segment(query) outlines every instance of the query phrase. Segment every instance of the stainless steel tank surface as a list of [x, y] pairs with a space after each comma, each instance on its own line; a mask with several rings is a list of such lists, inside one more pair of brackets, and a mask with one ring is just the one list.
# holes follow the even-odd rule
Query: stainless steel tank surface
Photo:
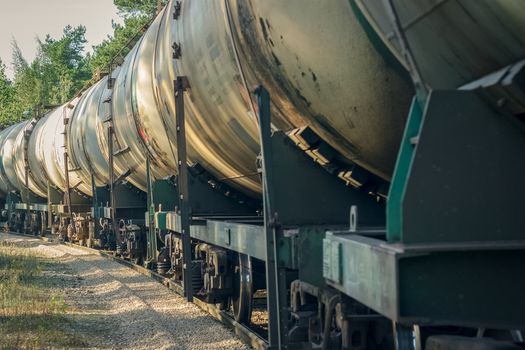
[[12, 125], [1, 131], [0, 132], [0, 189], [3, 195], [5, 195], [10, 192], [18, 190], [18, 184], [14, 183], [11, 183], [10, 178], [8, 174], [12, 169], [11, 163], [6, 162], [6, 157], [9, 158], [12, 151], [13, 140], [8, 137], [14, 129], [22, 127], [19, 122], [19, 124]]
[[[146, 190], [146, 154], [150, 151], [154, 170], [156, 177], [166, 176], [168, 173], [163, 162], [167, 157], [162, 154], [151, 153], [155, 143], [162, 143], [165, 147], [167, 141], [165, 131], [158, 124], [160, 118], [157, 104], [146, 97], [149, 91], [154, 88], [151, 77], [153, 73], [151, 69], [152, 55], [152, 48], [155, 44], [158, 26], [163, 17], [159, 16], [141, 39], [128, 55], [119, 69], [112, 74], [116, 80], [112, 91], [111, 104], [111, 111], [114, 134], [113, 148], [115, 172], [117, 176], [127, 173], [131, 174], [126, 179], [142, 190]], [[150, 131], [153, 136], [150, 140], [137, 125], [141, 119], [152, 120], [157, 122]], [[107, 142], [107, 124], [103, 133]], [[145, 147], [151, 142], [153, 146]]]
[[28, 123], [28, 120], [17, 124], [10, 128], [6, 136], [2, 149], [1, 148], [3, 166], [6, 172], [7, 177], [12, 186], [19, 192], [26, 190], [24, 184], [20, 182], [19, 178], [16, 171], [16, 163], [15, 154], [16, 139], [20, 133]]
[[[117, 174], [132, 170], [129, 180], [144, 190], [145, 184], [145, 150], [151, 154], [158, 176], [176, 172], [176, 130], [173, 82], [179, 74], [189, 79], [190, 88], [186, 98], [188, 155], [191, 161], [199, 163], [218, 178], [251, 194], [261, 192], [255, 162], [259, 150], [257, 124], [251, 90], [261, 82], [272, 92], [275, 127], [285, 129], [309, 125], [348, 160], [361, 164], [371, 171], [385, 178], [391, 174], [413, 90], [406, 73], [385, 60], [370, 42], [347, 1], [332, 0], [321, 3], [316, 1], [289, 1], [285, 3], [273, 1], [215, 1], [185, 2], [179, 20], [173, 20], [174, 6], [171, 2], [158, 17], [139, 43], [126, 58], [116, 77], [112, 100], [116, 140], [116, 161]], [[173, 60], [173, 41], [181, 46], [181, 58]]]
[[34, 138], [35, 144], [33, 153], [34, 153], [45, 172], [51, 185], [63, 192], [65, 191], [65, 169], [64, 146], [64, 129], [63, 112], [64, 105], [46, 114], [37, 125], [37, 129], [33, 133], [33, 135], [30, 139], [30, 148]]
[[[65, 141], [64, 134], [65, 130], [64, 119], [68, 117], [71, 121], [72, 107], [75, 106], [79, 99], [75, 99], [49, 112], [42, 118], [37, 123], [30, 135], [28, 147], [28, 156], [31, 172], [35, 175], [35, 179], [40, 179], [39, 184], [43, 186], [48, 184], [64, 193], [66, 189], [65, 164]], [[80, 176], [81, 168], [76, 168], [70, 159], [69, 166], [69, 172], [70, 188], [87, 195], [91, 195], [91, 180], [87, 181]]]
[[[525, 56], [525, 2], [521, 0], [417, 0], [392, 0], [393, 9], [397, 15], [400, 25], [424, 82], [433, 89], [444, 89], [457, 88], [520, 60]], [[400, 58], [404, 60], [388, 9], [383, 1], [350, 0], [355, 2], [388, 46]]]
[[[45, 174], [57, 188], [64, 189], [64, 157], [60, 150], [63, 145], [61, 123], [65, 113], [69, 118], [67, 147], [71, 165], [70, 180], [71, 186], [86, 194], [91, 194], [91, 173], [99, 185], [108, 181], [108, 124], [102, 121], [111, 115], [114, 132], [114, 163], [116, 176], [127, 175], [126, 179], [142, 190], [146, 189], [146, 156], [151, 159], [154, 176], [158, 178], [176, 173], [177, 165], [175, 106], [173, 83], [177, 76], [187, 76], [190, 86], [185, 98], [186, 108], [188, 155], [191, 162], [199, 163], [213, 175], [250, 195], [256, 196], [261, 190], [255, 162], [259, 152], [257, 112], [251, 91], [261, 82], [271, 92], [274, 127], [285, 130], [308, 125], [326, 141], [341, 153], [343, 161], [355, 162], [387, 180], [392, 171], [411, 96], [413, 92], [405, 71], [387, 60], [376, 50], [348, 2], [344, 0], [313, 1], [241, 0], [185, 2], [179, 20], [173, 20], [174, 3], [170, 1], [112, 76], [115, 80], [113, 89], [108, 89], [106, 78], [69, 103], [73, 108], [61, 107], [51, 112], [36, 125], [31, 137], [38, 139], [33, 146], [36, 159], [30, 161], [31, 167], [45, 169]], [[181, 46], [181, 56], [173, 60], [173, 42]], [[43, 186], [43, 177], [34, 181], [35, 192]]]
[[28, 157], [27, 157], [29, 166], [33, 175], [34, 173], [34, 180], [38, 183], [38, 187], [46, 190], [49, 182], [49, 177], [45, 166], [45, 162], [43, 158], [45, 153], [50, 152], [52, 148], [47, 144], [50, 140], [52, 142], [53, 139], [43, 139], [42, 136], [43, 127], [46, 125], [47, 115], [45, 115], [35, 124], [29, 138], [27, 148]]
[[[82, 169], [78, 164], [80, 157], [79, 153], [73, 153], [69, 149], [68, 156], [68, 171], [70, 188], [81, 193], [92, 196], [92, 187], [91, 176], [86, 176]], [[68, 148], [68, 145], [71, 144], [70, 139], [74, 140], [76, 135], [72, 137], [68, 132], [68, 125], [75, 119], [74, 113], [77, 109], [77, 107], [82, 108], [80, 104], [81, 100], [81, 97], [77, 96], [72, 101], [57, 109], [62, 112], [62, 119], [67, 118], [68, 121], [67, 126], [63, 125], [61, 129], [63, 133], [67, 134], [67, 144], [65, 139], [62, 144], [64, 152]], [[90, 142], [93, 144], [94, 140], [87, 137], [91, 134], [89, 129], [85, 129], [81, 136], [84, 139], [80, 141], [86, 143]], [[65, 182], [65, 168], [62, 168], [63, 178]], [[89, 117], [87, 113], [82, 116], [82, 119]]]
[[[104, 78], [84, 92], [77, 103], [71, 114], [67, 129], [68, 135], [68, 144], [67, 146], [69, 159], [72, 166], [82, 183], [91, 186], [93, 176], [96, 186], [101, 186], [108, 183], [109, 179], [109, 167], [107, 156], [103, 152], [99, 144], [99, 130], [103, 122], [103, 114], [99, 114], [99, 109], [103, 102], [104, 90], [107, 83], [107, 78]], [[91, 188], [85, 193], [91, 195]]]
[[45, 198], [47, 195], [47, 179], [44, 173], [36, 169], [32, 169], [29, 164], [30, 164], [29, 159], [35, 157], [34, 153], [29, 152], [29, 141], [35, 126], [37, 124], [37, 120], [33, 119], [24, 123], [24, 127], [19, 132], [15, 139], [13, 149], [13, 158], [15, 170], [22, 193], [25, 193], [26, 187], [35, 195]]
[[[259, 151], [256, 119], [250, 107], [248, 92], [241, 83], [239, 70], [233, 52], [228, 25], [225, 19], [223, 2], [208, 1], [203, 3], [188, 2], [184, 5], [180, 21], [173, 21], [174, 6], [169, 5], [160, 25], [158, 39], [156, 43], [154, 61], [154, 89], [163, 127], [158, 130], [168, 135], [171, 144], [165, 143], [161, 145], [171, 164], [171, 169], [175, 169], [176, 149], [175, 141], [176, 129], [175, 115], [176, 111], [173, 90], [173, 82], [178, 75], [186, 75], [191, 86], [185, 100], [186, 110], [186, 127], [189, 159], [201, 165], [219, 179], [252, 194], [259, 192], [260, 188], [255, 160]], [[150, 130], [155, 130], [153, 121], [141, 119], [140, 130], [151, 139], [159, 139], [154, 135], [150, 135]], [[178, 42], [184, 49], [181, 58], [173, 61], [171, 42]], [[212, 56], [208, 55], [212, 43], [214, 47]]]
[[41, 118], [35, 126], [29, 139], [28, 150], [29, 158], [29, 165], [33, 173], [40, 173], [44, 175], [46, 180], [43, 182], [44, 176], [39, 176], [35, 179], [40, 182], [41, 187], [47, 186], [48, 182], [53, 187], [61, 191], [65, 190], [63, 175], [63, 156], [58, 153], [63, 153], [63, 149], [59, 148], [63, 145], [63, 135], [61, 135], [60, 126], [63, 128], [63, 124], [61, 114], [58, 110], [54, 110], [47, 113]]
[[341, 153], [345, 159], [356, 163], [385, 179], [389, 179], [393, 169], [413, 92], [412, 84], [405, 70], [397, 63], [382, 55], [378, 45], [364, 29], [362, 21], [346, 0], [310, 1], [292, 0], [283, 2], [275, 0], [259, 0], [253, 1], [229, 0], [230, 8], [238, 54], [249, 87], [262, 83], [270, 92], [273, 102], [274, 121], [277, 127], [285, 128], [289, 125], [296, 127], [308, 125], [327, 142]]

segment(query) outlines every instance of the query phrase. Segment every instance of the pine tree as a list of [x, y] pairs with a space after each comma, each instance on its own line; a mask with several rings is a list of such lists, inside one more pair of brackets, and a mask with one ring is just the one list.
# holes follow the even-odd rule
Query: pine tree
[[7, 78], [6, 71], [6, 67], [0, 58], [0, 128], [10, 124], [13, 117], [12, 113], [15, 105], [15, 90], [11, 81]]

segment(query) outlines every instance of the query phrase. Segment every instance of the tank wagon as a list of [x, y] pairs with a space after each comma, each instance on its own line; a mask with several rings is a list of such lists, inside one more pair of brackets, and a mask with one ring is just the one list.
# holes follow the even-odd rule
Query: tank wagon
[[5, 216], [9, 229], [43, 234], [50, 230], [68, 240], [110, 250], [180, 282], [189, 301], [195, 297], [230, 310], [238, 324], [250, 325], [255, 294], [268, 311], [268, 348], [412, 349], [513, 348], [522, 342], [525, 323], [524, 279], [520, 277], [525, 267], [524, 196], [525, 36], [525, 5], [522, 1], [410, 0], [361, 1], [250, 0], [170, 1], [126, 56], [116, 60], [111, 73], [67, 103], [37, 118], [11, 126], [0, 133], [0, 189], [5, 198]]

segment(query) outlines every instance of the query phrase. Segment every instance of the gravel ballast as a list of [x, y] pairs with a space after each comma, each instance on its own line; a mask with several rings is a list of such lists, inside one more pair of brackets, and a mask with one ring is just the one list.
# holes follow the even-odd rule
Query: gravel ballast
[[193, 304], [186, 302], [183, 298], [156, 282], [129, 268], [103, 257], [84, 250], [31, 238], [1, 233], [0, 239], [35, 251], [42, 255], [59, 261], [67, 267], [67, 271], [57, 271], [64, 283], [58, 288], [63, 288], [68, 309], [67, 315], [75, 326], [75, 332], [93, 349], [250, 349], [234, 333]]

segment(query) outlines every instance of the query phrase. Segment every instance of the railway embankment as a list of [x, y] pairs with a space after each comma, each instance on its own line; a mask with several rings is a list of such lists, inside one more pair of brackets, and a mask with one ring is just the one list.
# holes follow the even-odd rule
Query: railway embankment
[[245, 345], [228, 329], [195, 306], [156, 282], [122, 265], [81, 249], [25, 237], [0, 234], [0, 348], [55, 348], [128, 349], [248, 349]]
[[76, 278], [63, 262], [54, 260], [35, 247], [32, 241], [23, 239], [13, 240], [3, 236], [0, 240], [0, 349], [41, 348], [57, 347], [62, 348], [75, 348], [88, 346], [77, 333], [75, 321], [67, 317], [72, 310], [65, 300], [65, 291], [78, 285]]

